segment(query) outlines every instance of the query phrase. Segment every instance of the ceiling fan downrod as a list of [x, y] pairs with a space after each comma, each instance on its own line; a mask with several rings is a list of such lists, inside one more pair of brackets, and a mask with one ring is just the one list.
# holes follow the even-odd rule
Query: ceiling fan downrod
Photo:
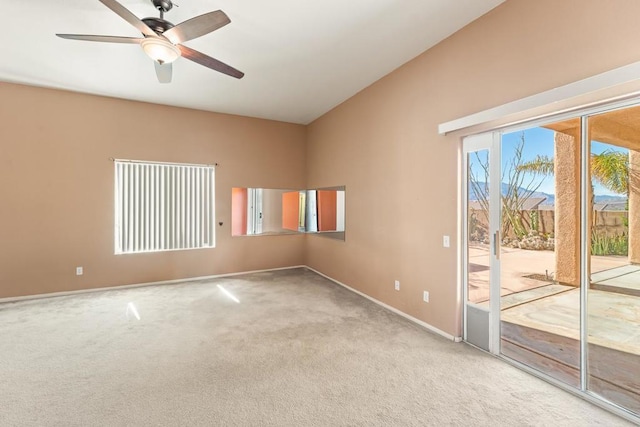
[[164, 17], [164, 13], [165, 13], [172, 9], [173, 5], [172, 1], [170, 0], [152, 0], [152, 2], [154, 6], [160, 13], [160, 18], [163, 19]]
[[174, 24], [164, 19], [164, 14], [173, 8], [174, 4], [171, 0], [151, 0], [155, 8], [160, 12], [160, 18], [150, 17], [142, 19], [143, 22], [158, 34], [162, 34], [169, 29], [174, 27]]

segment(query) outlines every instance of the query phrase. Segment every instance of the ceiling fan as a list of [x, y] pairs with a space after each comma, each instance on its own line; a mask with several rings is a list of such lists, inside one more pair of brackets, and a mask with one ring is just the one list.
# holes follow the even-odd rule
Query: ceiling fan
[[66, 39], [113, 43], [134, 44], [139, 44], [147, 55], [154, 61], [157, 78], [160, 83], [170, 83], [172, 76], [172, 62], [181, 56], [206, 67], [239, 79], [243, 77], [244, 73], [222, 62], [200, 52], [183, 45], [182, 43], [212, 32], [230, 23], [228, 16], [220, 10], [200, 15], [176, 25], [164, 19], [164, 14], [173, 8], [172, 0], [151, 0], [154, 6], [160, 13], [160, 18], [152, 17], [140, 19], [115, 0], [98, 0], [141, 32], [143, 37], [132, 37], [72, 34], [55, 34], [59, 37]]

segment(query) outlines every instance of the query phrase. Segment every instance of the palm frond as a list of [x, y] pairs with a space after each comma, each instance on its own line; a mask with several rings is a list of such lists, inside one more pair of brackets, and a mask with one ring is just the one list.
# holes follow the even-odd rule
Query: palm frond
[[519, 166], [519, 170], [523, 172], [539, 173], [540, 174], [549, 176], [554, 174], [554, 160], [552, 157], [544, 155], [537, 155], [533, 160], [523, 163]]
[[618, 194], [627, 194], [629, 187], [629, 159], [627, 153], [609, 150], [607, 150], [599, 154], [592, 154], [591, 159], [591, 172], [592, 178], [606, 188]]

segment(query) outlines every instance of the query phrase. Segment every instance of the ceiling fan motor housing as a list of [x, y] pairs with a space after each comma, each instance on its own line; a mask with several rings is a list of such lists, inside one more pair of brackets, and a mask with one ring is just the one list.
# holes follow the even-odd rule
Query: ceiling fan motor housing
[[160, 11], [164, 13], [165, 12], [167, 12], [172, 9], [173, 5], [172, 1], [170, 0], [152, 0], [152, 2], [155, 8]]
[[150, 17], [142, 19], [142, 20], [148, 27], [154, 31], [159, 34], [163, 33], [174, 26], [172, 23], [161, 18]]

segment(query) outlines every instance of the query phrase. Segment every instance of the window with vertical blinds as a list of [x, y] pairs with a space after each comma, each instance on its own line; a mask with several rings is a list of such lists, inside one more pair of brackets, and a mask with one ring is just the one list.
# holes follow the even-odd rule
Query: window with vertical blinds
[[119, 254], [188, 249], [215, 247], [214, 182], [214, 167], [205, 165], [191, 165], [115, 160], [115, 253]]

